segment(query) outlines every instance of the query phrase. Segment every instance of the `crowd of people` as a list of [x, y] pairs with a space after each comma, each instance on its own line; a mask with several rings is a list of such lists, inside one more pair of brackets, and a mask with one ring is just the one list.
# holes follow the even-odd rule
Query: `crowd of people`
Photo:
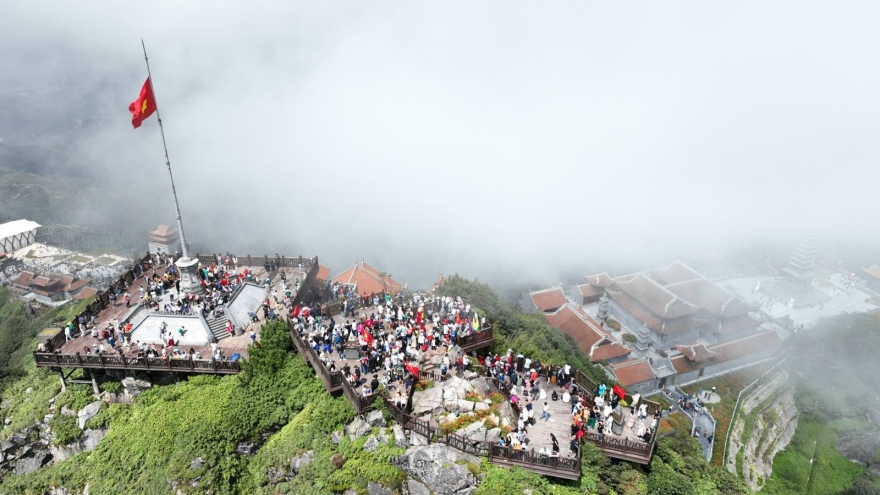
[[[483, 321], [461, 297], [439, 297], [418, 293], [406, 299], [376, 298], [375, 305], [362, 309], [359, 315], [343, 316], [338, 323], [336, 318], [324, 318], [309, 307], [292, 309], [290, 314], [296, 330], [316, 352], [330, 372], [340, 372], [348, 382], [365, 396], [376, 393], [381, 386], [393, 390], [392, 395], [405, 395], [418, 373], [418, 365], [427, 353], [434, 351], [440, 353], [455, 346], [459, 337], [479, 330]], [[357, 365], [351, 366], [345, 358], [357, 359]]]
[[[650, 421], [646, 402], [641, 403], [639, 394], [630, 397], [630, 403], [625, 403], [626, 392], [618, 386], [609, 387], [600, 383], [595, 390], [585, 390], [572, 380], [572, 368], [567, 364], [561, 366], [543, 365], [521, 355], [516, 355], [509, 349], [505, 356], [495, 355], [479, 359], [488, 376], [496, 380], [500, 388], [505, 390], [518, 417], [516, 428], [498, 441], [501, 445], [510, 447], [515, 451], [523, 451], [531, 442], [528, 435], [529, 427], [535, 425], [537, 421], [551, 421], [549, 401], [561, 401], [570, 405], [571, 423], [568, 457], [578, 457], [582, 440], [590, 432], [594, 432], [601, 439], [611, 431], [615, 421], [621, 427], [631, 428], [633, 435], [649, 444], [659, 424], [660, 411], [655, 411]], [[538, 452], [542, 460], [560, 456], [559, 440], [551, 432], [548, 445], [542, 446]], [[536, 405], [541, 403], [541, 414], [536, 420]], [[631, 416], [626, 419], [625, 412], [628, 406]]]

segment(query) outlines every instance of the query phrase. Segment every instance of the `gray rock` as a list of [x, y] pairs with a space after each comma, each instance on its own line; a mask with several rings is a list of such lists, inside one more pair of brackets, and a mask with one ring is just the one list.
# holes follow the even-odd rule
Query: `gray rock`
[[410, 433], [410, 437], [409, 441], [412, 446], [425, 446], [429, 445], [427, 437], [418, 433], [411, 431]]
[[236, 452], [242, 456], [249, 457], [254, 455], [258, 449], [258, 445], [253, 442], [243, 442], [238, 444], [236, 448]]
[[79, 438], [65, 445], [59, 446], [50, 445], [49, 450], [52, 455], [54, 461], [61, 461], [69, 458], [81, 452], [90, 451], [95, 448], [108, 432], [107, 428], [99, 429], [86, 429]]
[[491, 444], [497, 444], [500, 439], [501, 432], [500, 428], [492, 428], [487, 430], [486, 437], [486, 441]]
[[462, 399], [459, 399], [457, 402], [459, 407], [461, 411], [466, 412], [473, 411], [475, 407], [475, 403], [474, 402]]
[[153, 386], [150, 382], [143, 380], [137, 380], [131, 377], [126, 377], [121, 382], [127, 394], [133, 397], [139, 395], [143, 390], [151, 388]]
[[431, 495], [431, 493], [427, 486], [426, 486], [420, 482], [413, 479], [408, 479], [405, 484], [406, 487], [410, 495]]
[[11, 451], [17, 448], [17, 446], [13, 443], [9, 441], [5, 440], [1, 441], [0, 442], [0, 451], [6, 452]]
[[21, 475], [33, 472], [42, 467], [52, 460], [52, 456], [48, 452], [42, 451], [38, 451], [31, 456], [20, 458], [16, 463], [14, 471], [16, 475]]
[[314, 455], [314, 450], [310, 450], [291, 460], [290, 467], [290, 471], [295, 474], [298, 474], [301, 469], [309, 464], [313, 461]]
[[380, 443], [376, 436], [371, 435], [364, 444], [363, 449], [368, 452], [372, 452], [376, 450]]
[[76, 412], [70, 409], [66, 406], [62, 406], [61, 413], [62, 415], [69, 416], [75, 416]]
[[473, 387], [474, 391], [482, 396], [487, 396], [494, 389], [486, 377], [481, 377], [479, 378], [475, 378], [470, 381], [471, 386]]
[[267, 470], [267, 476], [270, 484], [276, 484], [282, 481], [286, 477], [285, 472], [271, 465]]
[[476, 403], [475, 404], [475, 410], [478, 411], [489, 410], [490, 406], [484, 402], [478, 402]]
[[476, 480], [468, 468], [467, 463], [479, 464], [479, 459], [471, 455], [447, 447], [441, 444], [434, 444], [426, 446], [413, 447], [405, 454], [396, 463], [411, 476], [416, 478], [425, 485], [432, 488], [436, 495], [457, 495], [473, 489], [476, 485]]
[[388, 489], [377, 483], [370, 481], [367, 485], [367, 491], [368, 495], [393, 495], [393, 493]]
[[363, 418], [357, 417], [345, 428], [346, 432], [349, 436], [352, 441], [356, 440], [369, 433], [373, 429]]
[[203, 457], [198, 457], [192, 461], [190, 465], [190, 469], [200, 469], [204, 466], [205, 460]]
[[33, 388], [32, 387], [29, 387], [25, 390], [25, 394], [29, 394], [33, 392]]
[[338, 432], [333, 432], [331, 435], [331, 440], [334, 444], [338, 445], [339, 444], [341, 440], [340, 436]]
[[369, 425], [375, 427], [383, 427], [387, 426], [386, 421], [381, 411], [375, 410], [367, 414], [366, 420]]
[[395, 439], [395, 445], [398, 447], [407, 447], [407, 439], [405, 433], [403, 429], [400, 425], [396, 424], [392, 428]]
[[97, 415], [101, 407], [102, 403], [101, 401], [96, 401], [89, 404], [79, 411], [77, 415], [78, 421], [78, 425], [81, 430], [85, 429], [86, 423], [88, 420]]

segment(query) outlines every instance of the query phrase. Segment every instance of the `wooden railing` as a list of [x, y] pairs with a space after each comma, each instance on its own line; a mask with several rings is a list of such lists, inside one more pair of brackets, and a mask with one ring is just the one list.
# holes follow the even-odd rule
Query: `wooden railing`
[[344, 378], [341, 383], [341, 387], [345, 396], [347, 397], [357, 413], [361, 414], [373, 408], [374, 403], [379, 394], [377, 391], [368, 396], [364, 396], [360, 393]]
[[567, 457], [543, 455], [538, 454], [533, 451], [517, 450], [510, 447], [498, 445], [492, 445], [489, 449], [489, 461], [498, 464], [509, 464], [519, 466], [538, 473], [570, 479], [578, 479], [580, 475], [580, 457]]
[[335, 392], [339, 390], [345, 380], [341, 372], [335, 372], [331, 373], [321, 360], [316, 351], [298, 335], [292, 321], [287, 320], [290, 337], [299, 354], [310, 363], [321, 381], [324, 383], [329, 392]]
[[199, 360], [190, 358], [156, 357], [142, 357], [113, 355], [91, 354], [84, 355], [79, 353], [72, 354], [50, 353], [42, 353], [34, 351], [33, 355], [37, 367], [45, 367], [60, 368], [64, 367], [98, 369], [117, 370], [168, 371], [196, 373], [235, 374], [240, 372], [240, 366], [238, 362], [209, 360]]
[[494, 344], [494, 331], [492, 325], [487, 325], [487, 327], [470, 335], [459, 336], [457, 343], [459, 347], [461, 347], [464, 352], [469, 352], [481, 348], [489, 346]]

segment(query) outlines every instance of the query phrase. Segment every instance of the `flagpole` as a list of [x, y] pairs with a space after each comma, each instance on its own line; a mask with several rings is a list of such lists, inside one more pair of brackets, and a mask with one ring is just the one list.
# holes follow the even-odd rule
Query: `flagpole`
[[184, 232], [179, 205], [168, 153], [167, 146], [164, 134], [164, 130], [156, 98], [156, 93], [153, 87], [149, 64], [144, 42], [142, 38], [142, 46], [146, 64], [148, 71], [148, 78], [152, 95], [155, 103], [157, 118], [160, 129], [161, 136], [171, 185], [176, 213], [176, 217], [182, 246], [182, 258], [189, 258], [187, 245]]

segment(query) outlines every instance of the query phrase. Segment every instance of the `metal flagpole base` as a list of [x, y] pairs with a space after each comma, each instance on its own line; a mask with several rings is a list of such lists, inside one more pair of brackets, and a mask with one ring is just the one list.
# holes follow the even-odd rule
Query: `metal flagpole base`
[[180, 273], [180, 292], [187, 294], [200, 294], [204, 292], [204, 288], [201, 284], [201, 279], [199, 275], [199, 260], [196, 258], [186, 258], [182, 257], [175, 263]]

